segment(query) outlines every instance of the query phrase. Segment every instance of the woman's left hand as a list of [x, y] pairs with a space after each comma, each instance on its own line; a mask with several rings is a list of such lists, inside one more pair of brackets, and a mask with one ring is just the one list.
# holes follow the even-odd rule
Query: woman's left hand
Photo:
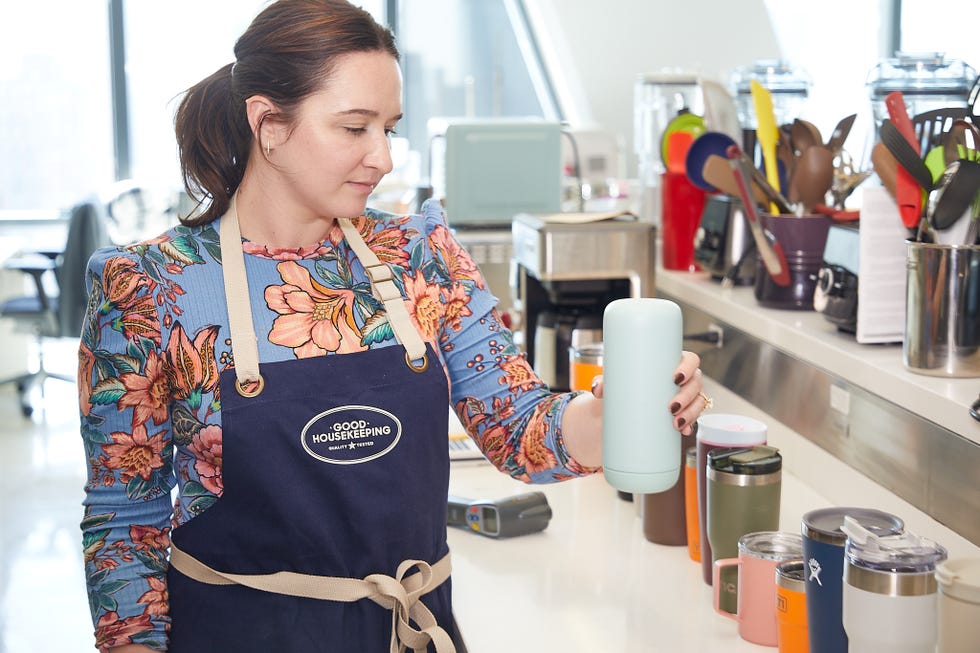
[[671, 413], [674, 417], [674, 425], [684, 436], [693, 434], [694, 423], [701, 414], [710, 407], [711, 401], [703, 394], [702, 373], [699, 367], [700, 359], [698, 355], [692, 352], [683, 351], [681, 363], [675, 371], [674, 383], [680, 388], [677, 394], [672, 398], [669, 408]]
[[[703, 394], [702, 375], [699, 356], [693, 352], [683, 351], [680, 365], [674, 370], [674, 383], [679, 386], [679, 392], [672, 398], [668, 408], [673, 416], [673, 422], [676, 429], [686, 436], [692, 435], [695, 421], [706, 410], [711, 407], [711, 401]], [[598, 398], [602, 397], [603, 389], [602, 376], [597, 376], [592, 385], [592, 393]]]

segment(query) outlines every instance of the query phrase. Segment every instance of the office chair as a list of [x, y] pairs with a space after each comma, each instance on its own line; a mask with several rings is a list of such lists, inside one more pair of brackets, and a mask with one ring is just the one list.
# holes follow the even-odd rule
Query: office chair
[[[29, 400], [30, 392], [36, 386], [40, 386], [43, 397], [43, 383], [50, 378], [76, 383], [75, 377], [48, 372], [44, 364], [44, 338], [79, 337], [87, 299], [85, 276], [88, 259], [97, 248], [111, 244], [107, 233], [104, 209], [101, 202], [88, 201], [75, 205], [71, 211], [65, 248], [60, 252], [33, 253], [12, 259], [5, 264], [6, 269], [19, 270], [32, 278], [34, 294], [11, 298], [0, 303], [0, 317], [14, 320], [18, 329], [34, 334], [37, 350], [37, 370], [0, 381], [0, 384], [16, 383], [23, 416], [28, 417], [34, 412]], [[53, 272], [58, 294], [49, 293], [47, 279]]]

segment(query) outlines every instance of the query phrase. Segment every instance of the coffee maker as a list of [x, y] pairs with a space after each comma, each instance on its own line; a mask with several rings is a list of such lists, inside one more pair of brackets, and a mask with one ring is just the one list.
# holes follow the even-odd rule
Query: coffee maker
[[514, 326], [515, 339], [524, 349], [536, 372], [555, 391], [569, 390], [569, 348], [601, 341], [602, 315], [607, 304], [616, 299], [631, 297], [652, 297], [654, 292], [656, 225], [628, 213], [610, 218], [601, 215], [573, 214], [542, 215], [523, 213], [515, 216], [512, 226], [514, 252], [511, 274], [511, 287], [518, 324]]

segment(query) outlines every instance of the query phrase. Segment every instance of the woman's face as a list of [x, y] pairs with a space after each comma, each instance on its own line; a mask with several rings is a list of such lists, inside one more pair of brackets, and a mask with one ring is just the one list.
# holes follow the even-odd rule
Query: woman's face
[[284, 126], [275, 130], [269, 158], [274, 165], [273, 174], [283, 192], [278, 199], [309, 219], [347, 217], [355, 217], [363, 213], [368, 197], [379, 182], [392, 168], [388, 138], [402, 116], [401, 97], [401, 74], [397, 61], [387, 52], [372, 51], [347, 54], [340, 58], [324, 89], [304, 100], [299, 106], [296, 120], [291, 130]]

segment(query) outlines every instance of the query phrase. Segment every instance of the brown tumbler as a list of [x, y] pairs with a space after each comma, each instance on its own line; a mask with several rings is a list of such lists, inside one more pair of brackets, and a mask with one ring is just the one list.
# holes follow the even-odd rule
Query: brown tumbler
[[[663, 492], [642, 495], [641, 514], [645, 539], [653, 543], [671, 546], [686, 546], [688, 542], [685, 494], [685, 477], [682, 473], [675, 484]], [[684, 469], [686, 465], [686, 449], [682, 446], [680, 450], [680, 469]], [[698, 427], [695, 422], [695, 434]]]

